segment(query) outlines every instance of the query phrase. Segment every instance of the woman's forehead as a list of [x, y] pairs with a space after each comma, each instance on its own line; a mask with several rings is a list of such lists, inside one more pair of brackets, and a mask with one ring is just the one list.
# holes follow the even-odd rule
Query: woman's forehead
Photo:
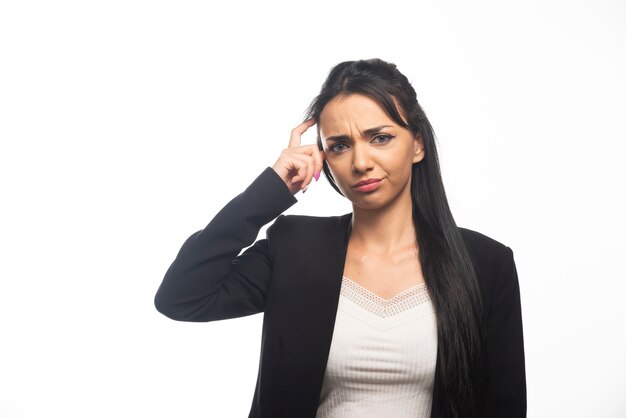
[[350, 134], [346, 130], [352, 130], [356, 129], [362, 132], [371, 128], [385, 125], [393, 127], [398, 127], [397, 123], [388, 115], [383, 107], [375, 100], [365, 95], [355, 94], [337, 96], [328, 102], [321, 113], [318, 128], [321, 137]]

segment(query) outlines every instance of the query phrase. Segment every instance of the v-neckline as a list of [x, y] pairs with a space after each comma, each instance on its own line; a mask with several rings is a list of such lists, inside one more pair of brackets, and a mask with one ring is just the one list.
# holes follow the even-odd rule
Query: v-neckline
[[425, 282], [417, 284], [403, 290], [390, 298], [384, 298], [361, 285], [357, 282], [344, 275], [343, 274], [343, 278], [349, 281], [358, 287], [374, 297], [380, 301], [384, 303], [389, 303], [395, 300], [400, 298], [404, 295], [418, 289], [422, 288], [426, 286]]

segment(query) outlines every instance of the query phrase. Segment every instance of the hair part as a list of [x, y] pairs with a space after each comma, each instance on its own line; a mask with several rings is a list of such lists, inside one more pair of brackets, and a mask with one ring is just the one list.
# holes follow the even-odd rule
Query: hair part
[[[395, 64], [375, 59], [342, 62], [331, 69], [318, 95], [307, 108], [305, 119], [314, 118], [317, 122], [317, 142], [319, 150], [323, 150], [319, 129], [319, 121], [323, 108], [334, 98], [341, 95], [362, 94], [376, 101], [397, 124], [420, 136], [423, 144], [425, 156], [421, 161], [413, 163], [411, 182], [412, 218], [416, 234], [420, 261], [425, 280], [437, 316], [438, 354], [442, 373], [443, 407], [443, 417], [482, 417], [486, 415], [487, 374], [486, 369], [486, 326], [478, 280], [461, 232], [455, 222], [449, 207], [441, 175], [433, 129], [417, 100], [416, 93], [409, 81], [397, 68]], [[343, 196], [336, 184], [325, 159], [322, 169], [331, 186]], [[400, 112], [404, 114], [406, 123]]]

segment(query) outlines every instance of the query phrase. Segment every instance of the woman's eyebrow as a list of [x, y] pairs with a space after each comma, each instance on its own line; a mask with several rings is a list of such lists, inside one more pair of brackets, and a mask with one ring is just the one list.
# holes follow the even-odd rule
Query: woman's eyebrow
[[[372, 135], [378, 132], [384, 128], [393, 127], [390, 125], [380, 125], [382, 126], [372, 127], [374, 128], [369, 128], [363, 131], [363, 136], [367, 137]], [[337, 141], [350, 139], [349, 135], [345, 135], [341, 135], [331, 136], [326, 138], [326, 141]]]

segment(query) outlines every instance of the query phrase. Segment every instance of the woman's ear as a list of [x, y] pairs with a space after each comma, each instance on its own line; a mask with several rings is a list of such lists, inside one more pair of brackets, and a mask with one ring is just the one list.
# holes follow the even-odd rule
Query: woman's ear
[[414, 139], [415, 139], [414, 144], [414, 153], [412, 161], [414, 163], [420, 162], [424, 157], [425, 155], [423, 140], [420, 134], [417, 134]]

